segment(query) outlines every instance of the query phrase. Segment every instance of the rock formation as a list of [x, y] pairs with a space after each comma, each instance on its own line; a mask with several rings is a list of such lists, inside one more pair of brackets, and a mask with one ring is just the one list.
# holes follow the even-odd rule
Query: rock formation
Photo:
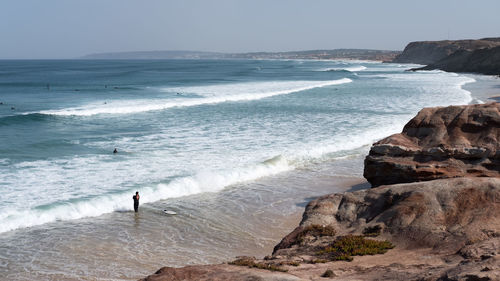
[[474, 50], [488, 48], [492, 48], [500, 45], [500, 38], [484, 38], [477, 40], [454, 40], [432, 41], [424, 41], [412, 42], [407, 45], [402, 53], [396, 57], [392, 62], [397, 63], [413, 63], [426, 65], [435, 63], [438, 61], [443, 59], [459, 50], [473, 51]]
[[402, 133], [390, 136], [374, 144], [365, 160], [364, 176], [373, 186], [431, 180], [443, 178], [464, 177], [500, 177], [500, 103], [490, 103], [481, 105], [457, 106], [430, 108], [426, 108], [420, 111], [417, 116], [407, 123]]

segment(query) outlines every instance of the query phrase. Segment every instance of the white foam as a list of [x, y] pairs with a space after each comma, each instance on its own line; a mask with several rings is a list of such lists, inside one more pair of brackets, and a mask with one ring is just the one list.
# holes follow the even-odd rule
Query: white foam
[[70, 108], [55, 110], [49, 110], [37, 112], [43, 114], [69, 116], [90, 116], [98, 114], [128, 114], [167, 109], [177, 107], [186, 107], [227, 102], [248, 101], [255, 100], [304, 91], [316, 88], [349, 83], [353, 80], [346, 78], [327, 81], [285, 81], [263, 82], [241, 83], [192, 87], [164, 88], [160, 90], [166, 92], [177, 93], [187, 93], [201, 95], [203, 98], [189, 98], [161, 99], [153, 100], [149, 99], [126, 101], [109, 101], [105, 104], [101, 103], [94, 103], [79, 107]]
[[360, 65], [362, 66], [357, 66], [334, 68], [324, 68], [319, 71], [341, 71], [343, 70], [351, 72], [355, 72], [362, 71], [367, 69], [367, 67]]
[[[216, 192], [230, 185], [263, 177], [279, 173], [288, 170], [292, 168], [283, 157], [276, 157], [265, 162], [225, 171], [200, 171], [194, 175], [176, 179], [167, 184], [159, 184], [152, 186], [145, 186], [140, 189], [141, 200], [141, 204], [153, 202], [164, 199], [185, 196], [205, 192]], [[71, 220], [88, 217], [93, 217], [116, 211], [132, 210], [132, 201], [133, 189], [117, 194], [108, 194], [96, 196], [90, 199], [74, 200], [69, 200], [53, 206], [47, 205], [41, 208], [6, 209], [0, 211], [0, 233], [16, 229], [34, 226], [61, 220]]]

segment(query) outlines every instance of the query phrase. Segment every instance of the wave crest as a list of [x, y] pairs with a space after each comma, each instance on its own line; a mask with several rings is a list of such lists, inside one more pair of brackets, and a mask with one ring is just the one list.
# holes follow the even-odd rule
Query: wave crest
[[[317, 88], [348, 83], [353, 81], [348, 78], [342, 78], [342, 79], [326, 81], [286, 81], [264, 82], [244, 83], [176, 88], [162, 88], [161, 91], [169, 93], [179, 93], [179, 98], [154, 100], [111, 101], [106, 103], [94, 104], [78, 107], [55, 110], [48, 110], [37, 112], [41, 114], [65, 116], [90, 116], [98, 114], [129, 114], [168, 109], [178, 107], [186, 107], [220, 103], [227, 102], [248, 101], [257, 100], [274, 96], [299, 92]], [[202, 96], [201, 98], [182, 98], [183, 93]]]

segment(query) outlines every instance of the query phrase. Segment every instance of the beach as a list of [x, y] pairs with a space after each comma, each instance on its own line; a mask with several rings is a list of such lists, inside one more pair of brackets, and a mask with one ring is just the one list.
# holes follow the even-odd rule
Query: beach
[[[321, 195], [363, 189], [369, 186], [363, 176], [363, 162], [372, 142], [401, 130], [403, 126], [422, 106], [459, 104], [472, 99], [462, 88], [471, 90], [473, 99], [485, 100], [498, 83], [492, 78], [485, 84], [480, 77], [464, 75], [455, 75], [439, 72], [404, 73], [405, 66], [365, 62], [247, 61], [240, 77], [229, 83], [207, 77], [206, 87], [195, 84], [174, 87], [176, 77], [166, 90], [153, 91], [129, 85], [99, 89], [106, 100], [91, 95], [97, 86], [73, 83], [61, 91], [74, 97], [83, 95], [93, 103], [76, 105], [72, 99], [66, 105], [43, 108], [39, 105], [15, 116], [9, 109], [2, 111], [4, 126], [20, 126], [29, 137], [31, 122], [65, 136], [65, 143], [50, 144], [50, 135], [45, 142], [25, 145], [34, 153], [43, 152], [38, 159], [3, 159], [6, 184], [14, 178], [19, 178], [18, 191], [46, 184], [48, 194], [62, 194], [67, 200], [54, 202], [42, 192], [17, 193], [28, 198], [33, 206], [25, 220], [16, 220], [15, 214], [3, 217], [13, 228], [0, 234], [1, 273], [9, 280], [136, 280], [154, 272], [162, 266], [180, 267], [185, 265], [223, 263], [241, 255], [263, 257], [271, 253], [274, 246], [299, 223], [306, 204]], [[86, 126], [83, 136], [74, 137], [62, 130], [79, 124]], [[131, 198], [137, 189], [142, 195], [139, 213], [134, 215]], [[238, 65], [224, 61], [222, 75]], [[134, 96], [136, 92], [149, 93], [152, 101]], [[156, 69], [139, 72], [150, 80]], [[5, 208], [15, 208], [20, 202], [5, 202]], [[109, 154], [113, 147], [119, 147], [117, 158]], [[177, 215], [169, 216], [162, 213], [164, 209], [175, 211]], [[166, 92], [170, 103], [157, 99]], [[48, 183], [42, 180], [47, 173], [53, 177]], [[279, 80], [294, 74], [292, 82]], [[128, 125], [134, 122], [139, 124], [128, 132]], [[259, 81], [272, 75], [276, 81]], [[241, 121], [235, 132], [233, 120]], [[283, 106], [285, 111], [276, 110], [275, 105]], [[213, 93], [233, 94], [221, 97]], [[70, 87], [79, 87], [79, 92], [72, 91]], [[190, 62], [198, 70], [198, 62]], [[58, 96], [54, 104], [62, 102]], [[145, 168], [139, 174], [137, 167]], [[108, 132], [101, 128], [114, 128]], [[95, 136], [87, 138], [89, 132]]]
[[[13, 231], [2, 237], [4, 254], [10, 252], [19, 252], [19, 263], [6, 263], [5, 280], [31, 280], [35, 278], [43, 280], [136, 280], [150, 274], [165, 265], [179, 267], [187, 265], [221, 263], [243, 254], [262, 258], [270, 253], [279, 240], [299, 224], [305, 205], [311, 200], [324, 194], [362, 188], [366, 188], [366, 182], [361, 177], [362, 157], [318, 165], [310, 169], [284, 173], [252, 182], [233, 186], [219, 193], [207, 193], [140, 206], [138, 215], [130, 211], [107, 214], [97, 218], [81, 219], [73, 222], [53, 223], [49, 226], [34, 227], [27, 231]], [[176, 216], [167, 216], [160, 211], [165, 208], [178, 212]], [[347, 172], [352, 176], [346, 176], [346, 167], [355, 168]], [[28, 268], [22, 269], [19, 264], [29, 264]], [[59, 236], [65, 239], [53, 239]]]

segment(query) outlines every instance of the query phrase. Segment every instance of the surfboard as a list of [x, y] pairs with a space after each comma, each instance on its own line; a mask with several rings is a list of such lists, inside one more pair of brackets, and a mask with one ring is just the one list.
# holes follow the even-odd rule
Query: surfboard
[[170, 215], [176, 215], [177, 213], [173, 211], [169, 210], [165, 210], [167, 209], [163, 210], [163, 213]]

